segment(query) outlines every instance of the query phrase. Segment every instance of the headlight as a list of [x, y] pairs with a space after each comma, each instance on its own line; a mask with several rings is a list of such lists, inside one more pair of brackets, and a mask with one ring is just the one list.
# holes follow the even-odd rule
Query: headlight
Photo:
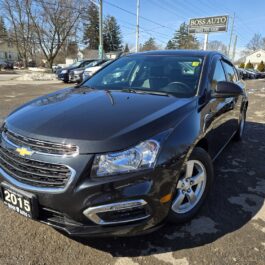
[[155, 164], [160, 145], [156, 140], [147, 140], [134, 147], [124, 151], [120, 152], [111, 153], [102, 155], [96, 155], [93, 166], [93, 170], [98, 177], [102, 177], [110, 175], [117, 174], [133, 172], [144, 169], [153, 168]]
[[61, 73], [63, 74], [67, 73], [67, 70], [62, 70]]

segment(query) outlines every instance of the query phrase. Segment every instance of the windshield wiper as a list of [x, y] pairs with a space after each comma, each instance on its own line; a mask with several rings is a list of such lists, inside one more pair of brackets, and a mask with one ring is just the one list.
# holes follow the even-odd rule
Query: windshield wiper
[[125, 88], [127, 89], [123, 89], [120, 91], [129, 93], [144, 94], [158, 95], [162, 96], [167, 96], [171, 95], [166, 92], [163, 92], [151, 90], [143, 90], [139, 89]]

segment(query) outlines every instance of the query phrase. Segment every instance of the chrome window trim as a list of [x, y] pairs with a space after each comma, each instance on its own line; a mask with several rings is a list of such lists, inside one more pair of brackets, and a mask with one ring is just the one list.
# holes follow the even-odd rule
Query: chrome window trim
[[85, 216], [96, 224], [101, 225], [106, 225], [119, 224], [142, 220], [147, 218], [150, 217], [150, 213], [145, 216], [138, 218], [134, 218], [121, 221], [109, 222], [105, 221], [98, 216], [98, 213], [111, 212], [121, 210], [143, 207], [147, 205], [146, 201], [142, 199], [139, 200], [136, 200], [126, 201], [115, 203], [108, 204], [92, 207], [90, 207], [83, 211], [83, 213]]
[[[33, 153], [34, 154], [36, 154], [48, 156], [63, 157], [63, 158], [68, 157], [75, 157], [79, 155], [79, 147], [77, 146], [76, 145], [77, 151], [70, 155], [64, 154], [66, 155], [52, 154], [47, 153], [31, 150]], [[19, 146], [8, 139], [5, 133], [3, 131], [1, 134], [3, 140], [15, 148], [28, 147], [26, 146]], [[15, 133], [10, 130], [7, 131], [11, 131], [10, 132], [21, 137], [25, 137], [20, 135], [19, 134]], [[36, 140], [45, 143], [45, 141], [29, 138], [27, 139], [34, 140]], [[59, 143], [53, 143], [56, 144], [61, 144]]]

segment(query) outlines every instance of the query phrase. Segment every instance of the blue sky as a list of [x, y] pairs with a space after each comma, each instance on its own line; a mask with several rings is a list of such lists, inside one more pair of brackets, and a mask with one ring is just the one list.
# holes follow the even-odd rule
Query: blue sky
[[[222, 40], [227, 46], [229, 42], [232, 18], [235, 11], [235, 32], [238, 36], [238, 55], [255, 33], [259, 33], [265, 36], [265, 0], [178, 0], [140, 0], [140, 15], [145, 18], [154, 21], [150, 22], [140, 18], [140, 27], [142, 28], [140, 32], [140, 44], [150, 37], [154, 37], [159, 45], [165, 46], [168, 40], [173, 36], [174, 30], [178, 28], [181, 23], [185, 21], [188, 22], [190, 18], [199, 17], [219, 15], [231, 15], [230, 24], [228, 32], [222, 33], [211, 33], [209, 36], [209, 41], [214, 40]], [[136, 14], [136, 0], [103, 0], [103, 10], [104, 16], [108, 15], [112, 15], [116, 17], [121, 28], [124, 42], [129, 44], [132, 48], [135, 44], [135, 31], [136, 17], [118, 8], [125, 9]], [[203, 40], [203, 35], [198, 34], [197, 37], [199, 40]], [[119, 8], [112, 6], [117, 5]]]

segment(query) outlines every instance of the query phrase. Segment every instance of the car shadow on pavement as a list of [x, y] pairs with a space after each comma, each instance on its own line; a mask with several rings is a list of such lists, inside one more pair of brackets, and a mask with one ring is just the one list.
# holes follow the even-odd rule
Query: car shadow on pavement
[[247, 122], [246, 126], [244, 139], [239, 143], [232, 142], [224, 151], [215, 162], [215, 183], [209, 196], [207, 201], [198, 215], [191, 221], [182, 225], [173, 225], [167, 224], [160, 229], [150, 234], [140, 236], [125, 238], [111, 238], [73, 239], [83, 244], [99, 250], [105, 251], [116, 257], [133, 257], [164, 253], [177, 250], [194, 248], [200, 246], [211, 243], [224, 236], [239, 229], [251, 221], [255, 222], [257, 216], [264, 203], [265, 191], [265, 185], [264, 176], [265, 168], [263, 159], [265, 151], [265, 144], [264, 140], [265, 124], [252, 122]]

